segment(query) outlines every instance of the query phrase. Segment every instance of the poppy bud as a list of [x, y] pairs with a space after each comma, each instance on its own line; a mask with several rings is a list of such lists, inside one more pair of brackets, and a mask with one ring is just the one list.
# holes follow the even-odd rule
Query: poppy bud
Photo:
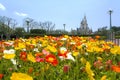
[[69, 70], [70, 68], [70, 66], [69, 65], [64, 65], [63, 70], [66, 74]]

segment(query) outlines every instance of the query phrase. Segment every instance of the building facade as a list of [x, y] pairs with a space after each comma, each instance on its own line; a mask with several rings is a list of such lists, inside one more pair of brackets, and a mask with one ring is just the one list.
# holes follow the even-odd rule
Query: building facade
[[86, 16], [85, 15], [80, 24], [80, 26], [78, 29], [77, 27], [77, 33], [81, 35], [87, 35], [92, 33], [92, 29], [89, 28], [87, 22]]

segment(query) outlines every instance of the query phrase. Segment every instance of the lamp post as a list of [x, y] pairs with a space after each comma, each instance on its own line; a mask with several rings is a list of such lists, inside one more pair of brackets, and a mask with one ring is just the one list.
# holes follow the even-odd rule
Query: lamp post
[[114, 11], [110, 9], [108, 12], [110, 16], [110, 31], [108, 35], [109, 35], [109, 39], [112, 40], [114, 37], [114, 33], [112, 31], [112, 21], [111, 16], [113, 12]]
[[65, 32], [65, 28], [66, 24], [63, 24], [64, 28], [64, 34]]
[[110, 18], [110, 30], [111, 32], [112, 23], [111, 19], [111, 15], [113, 11], [111, 10], [107, 11], [109, 12]]
[[27, 20], [26, 19], [27, 29], [27, 33], [29, 33], [29, 23], [31, 23]]

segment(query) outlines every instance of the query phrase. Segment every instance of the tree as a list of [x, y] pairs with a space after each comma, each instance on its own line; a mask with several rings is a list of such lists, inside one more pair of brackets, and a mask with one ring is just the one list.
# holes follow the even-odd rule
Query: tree
[[113, 30], [111, 31], [115, 32], [115, 35], [120, 35], [120, 26], [114, 26], [110, 28]]
[[104, 26], [104, 27], [97, 29], [99, 30], [93, 33], [95, 34], [105, 36], [107, 36], [109, 30], [107, 30], [107, 26]]
[[11, 25], [11, 27], [14, 31], [15, 29], [15, 28], [17, 25], [18, 24], [16, 20], [13, 19]]
[[111, 27], [111, 29], [115, 32], [120, 31], [120, 26], [115, 26]]
[[43, 23], [43, 27], [46, 29], [47, 33], [48, 34], [54, 30], [55, 26], [55, 24], [51, 23], [53, 22], [47, 21]]
[[46, 30], [42, 29], [31, 29], [30, 32], [32, 34], [46, 34]]
[[53, 33], [54, 34], [68, 34], [68, 32], [60, 29], [56, 29], [58, 30], [54, 30]]
[[15, 27], [15, 33], [14, 34], [18, 37], [23, 37], [25, 33], [25, 29], [21, 27], [17, 27], [16, 29]]
[[[12, 28], [11, 29], [12, 25], [13, 19], [5, 16], [0, 16], [0, 31], [1, 35], [5, 35], [7, 39], [10, 39], [10, 34], [11, 36], [12, 32], [14, 32]], [[14, 26], [15, 26], [15, 25], [14, 24]]]
[[77, 30], [74, 30], [72, 28], [70, 34], [72, 35], [76, 35], [77, 34]]
[[6, 29], [5, 20], [5, 16], [0, 16], [0, 31], [3, 35], [4, 34], [6, 33]]

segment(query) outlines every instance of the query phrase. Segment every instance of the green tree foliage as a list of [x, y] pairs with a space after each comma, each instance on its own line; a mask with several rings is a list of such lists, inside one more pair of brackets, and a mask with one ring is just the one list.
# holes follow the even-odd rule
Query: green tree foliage
[[30, 32], [32, 34], [46, 34], [46, 30], [42, 29], [31, 29]]
[[120, 26], [113, 26], [111, 29], [115, 32], [120, 31]]
[[19, 27], [15, 28], [15, 30], [14, 34], [16, 34], [18, 38], [19, 37], [23, 37], [25, 33], [25, 29], [21, 27]]
[[107, 30], [107, 26], [101, 28], [99, 28], [98, 31], [94, 32], [94, 34], [98, 35], [107, 36], [109, 30]]
[[115, 32], [115, 35], [119, 35], [120, 37], [120, 26], [114, 26], [110, 29], [113, 29], [111, 30]]
[[5, 16], [0, 16], [0, 35], [5, 35], [7, 40], [10, 39], [10, 35], [14, 33], [14, 28], [17, 24], [16, 20], [13, 19]]

